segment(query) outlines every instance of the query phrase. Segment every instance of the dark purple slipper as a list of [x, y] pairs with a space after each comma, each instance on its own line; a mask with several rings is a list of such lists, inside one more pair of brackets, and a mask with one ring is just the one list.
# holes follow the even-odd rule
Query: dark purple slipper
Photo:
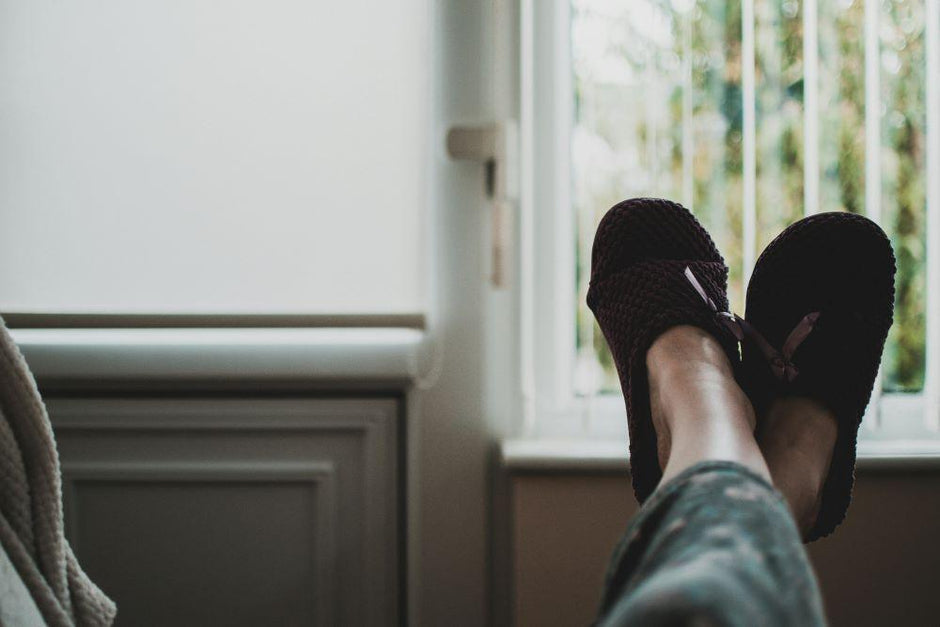
[[625, 397], [629, 431], [631, 474], [636, 497], [641, 504], [655, 489], [662, 475], [657, 452], [657, 441], [651, 418], [646, 362], [647, 350], [656, 338], [669, 328], [680, 325], [692, 325], [707, 331], [721, 343], [735, 369], [739, 363], [738, 342], [740, 330], [733, 316], [726, 311], [728, 306], [726, 291], [728, 268], [708, 233], [689, 211], [677, 203], [658, 199], [632, 199], [621, 202], [609, 210], [599, 224], [593, 245], [591, 277], [587, 299], [611, 350]]
[[853, 213], [833, 212], [809, 216], [788, 227], [769, 244], [758, 259], [747, 290], [745, 341], [742, 345], [744, 386], [760, 416], [774, 398], [783, 395], [805, 396], [817, 400], [831, 410], [838, 420], [838, 433], [829, 473], [823, 488], [818, 516], [805, 541], [811, 541], [830, 534], [846, 515], [854, 482], [857, 431], [875, 383], [884, 343], [893, 318], [895, 258], [887, 236], [873, 221]]

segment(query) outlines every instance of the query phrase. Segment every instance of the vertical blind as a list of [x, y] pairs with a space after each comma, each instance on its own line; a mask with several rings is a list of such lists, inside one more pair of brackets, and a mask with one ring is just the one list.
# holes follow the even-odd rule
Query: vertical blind
[[0, 0], [0, 311], [54, 313], [417, 313], [423, 308], [421, 238], [428, 115], [428, 33], [426, 0], [315, 2], [296, 0], [169, 0], [37, 1]]

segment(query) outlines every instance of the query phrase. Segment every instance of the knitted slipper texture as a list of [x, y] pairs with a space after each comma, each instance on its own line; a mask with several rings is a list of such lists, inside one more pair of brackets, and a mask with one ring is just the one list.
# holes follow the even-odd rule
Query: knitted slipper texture
[[609, 210], [598, 226], [592, 252], [592, 273], [586, 302], [594, 314], [611, 350], [625, 397], [629, 431], [631, 475], [636, 498], [642, 503], [656, 488], [662, 473], [658, 459], [656, 436], [651, 419], [646, 354], [653, 341], [666, 330], [677, 325], [692, 325], [707, 331], [721, 343], [733, 366], [737, 367], [739, 359], [736, 339], [721, 323], [686, 277], [684, 271], [688, 267], [719, 310], [728, 310], [726, 290], [728, 269], [708, 233], [689, 211], [680, 205], [666, 200], [641, 198], [623, 201]]
[[814, 398], [831, 410], [837, 418], [838, 431], [829, 473], [822, 491], [819, 517], [805, 540], [811, 541], [830, 534], [844, 519], [853, 488], [857, 432], [875, 382], [885, 340], [893, 319], [895, 259], [888, 237], [873, 221], [855, 214], [836, 212], [813, 215], [794, 223], [771, 242], [758, 259], [747, 290], [746, 319], [777, 350], [801, 319], [812, 312], [820, 312], [812, 331], [794, 352], [790, 364], [798, 374], [791, 382], [782, 382], [771, 370], [765, 357], [751, 341], [742, 343], [744, 386], [759, 416], [778, 395], [796, 395]]

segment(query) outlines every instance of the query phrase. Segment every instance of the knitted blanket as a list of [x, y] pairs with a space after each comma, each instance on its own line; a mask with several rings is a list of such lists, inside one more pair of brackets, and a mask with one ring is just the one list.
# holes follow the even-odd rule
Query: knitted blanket
[[28, 589], [47, 624], [51, 626], [88, 626], [111, 625], [116, 613], [116, 606], [83, 572], [64, 536], [59, 459], [49, 419], [32, 374], [4, 324], [0, 318], [0, 543]]

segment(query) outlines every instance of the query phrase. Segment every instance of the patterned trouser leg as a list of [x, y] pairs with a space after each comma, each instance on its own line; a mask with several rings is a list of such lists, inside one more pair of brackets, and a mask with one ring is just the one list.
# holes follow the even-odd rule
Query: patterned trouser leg
[[656, 491], [634, 519], [614, 553], [607, 577], [598, 626], [636, 625], [764, 625], [809, 626], [825, 624], [819, 588], [791, 514], [783, 498], [767, 481], [740, 465], [729, 462], [705, 462], [692, 467]]

